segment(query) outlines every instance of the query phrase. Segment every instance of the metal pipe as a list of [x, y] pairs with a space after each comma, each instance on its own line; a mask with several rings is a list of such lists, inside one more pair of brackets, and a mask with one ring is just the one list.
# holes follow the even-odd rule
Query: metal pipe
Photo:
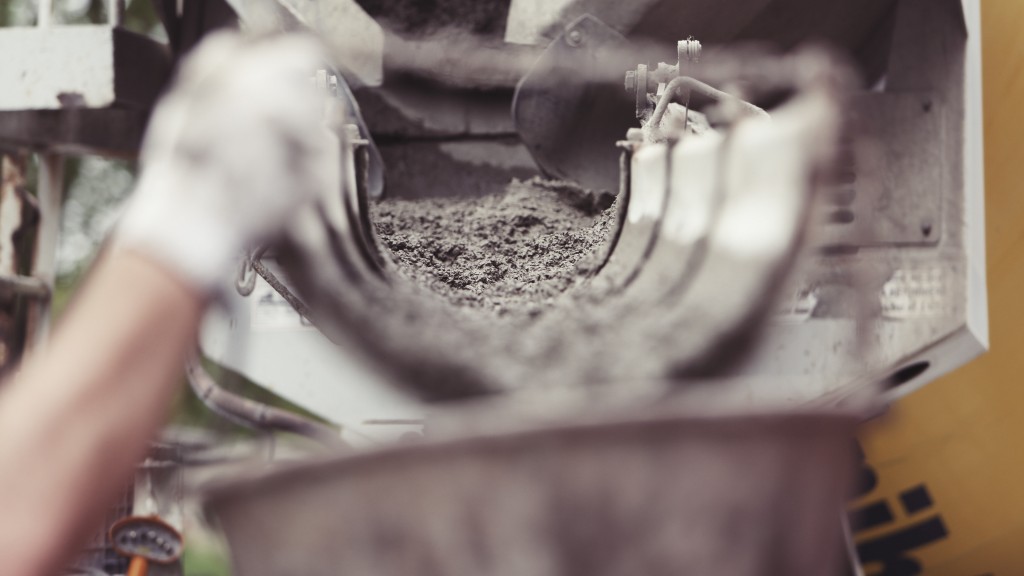
[[52, 0], [39, 0], [38, 3], [37, 22], [37, 26], [43, 28], [50, 26], [52, 18]]
[[230, 420], [250, 428], [266, 431], [283, 431], [300, 435], [330, 446], [338, 446], [343, 444], [338, 431], [328, 426], [290, 412], [276, 408], [230, 392], [220, 387], [212, 377], [201, 366], [197, 355], [193, 352], [186, 362], [186, 375], [191, 388], [204, 404], [214, 412]]
[[[56, 278], [56, 257], [60, 228], [62, 203], [64, 192], [64, 176], [65, 160], [62, 155], [47, 152], [39, 155], [40, 168], [37, 194], [40, 223], [38, 229], [32, 276], [39, 279], [52, 291]], [[50, 311], [49, 300], [45, 300], [33, 308], [29, 331], [29, 337], [33, 346], [38, 346], [47, 336], [50, 326]]]
[[107, 0], [106, 6], [108, 22], [111, 26], [120, 26], [122, 23], [125, 10], [125, 0]]
[[316, 326], [312, 313], [309, 309], [264, 263], [256, 256], [251, 260], [250, 265], [254, 272], [261, 277], [298, 313], [312, 324]]
[[649, 124], [657, 130], [670, 102], [684, 90], [696, 92], [718, 102], [733, 102], [737, 104], [745, 111], [751, 114], [766, 117], [770, 117], [766, 111], [737, 97], [690, 77], [679, 77], [669, 82], [652, 115]]
[[0, 274], [0, 293], [11, 293], [11, 294], [45, 301], [49, 299], [51, 294], [50, 286], [41, 280], [37, 278], [22, 276]]

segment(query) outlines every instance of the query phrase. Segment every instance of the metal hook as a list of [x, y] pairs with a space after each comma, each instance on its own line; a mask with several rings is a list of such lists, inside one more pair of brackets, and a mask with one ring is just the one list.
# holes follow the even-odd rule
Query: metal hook
[[252, 253], [247, 253], [245, 257], [240, 261], [238, 272], [236, 276], [235, 285], [236, 290], [241, 296], [246, 297], [250, 296], [254, 290], [257, 276], [253, 268], [253, 257]]

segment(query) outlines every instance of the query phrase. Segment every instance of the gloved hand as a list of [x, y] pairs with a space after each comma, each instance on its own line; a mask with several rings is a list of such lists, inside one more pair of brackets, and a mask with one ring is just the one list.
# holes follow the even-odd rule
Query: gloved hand
[[291, 216], [311, 199], [337, 183], [337, 141], [325, 123], [326, 95], [316, 90], [310, 79], [324, 61], [316, 41], [299, 35], [253, 38], [225, 32], [211, 35], [184, 62], [170, 91], [155, 108], [141, 151], [142, 174], [114, 234], [114, 249], [133, 249], [159, 261], [203, 293], [215, 291], [244, 250], [279, 233]]

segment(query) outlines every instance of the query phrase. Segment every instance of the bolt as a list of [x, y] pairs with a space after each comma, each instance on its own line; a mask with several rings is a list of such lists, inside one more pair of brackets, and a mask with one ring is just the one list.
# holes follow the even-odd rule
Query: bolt
[[582, 33], [577, 29], [573, 29], [568, 33], [567, 40], [568, 44], [572, 46], [580, 46], [583, 42], [584, 38]]
[[627, 71], [625, 78], [625, 89], [627, 93], [631, 93], [635, 92], [636, 88], [636, 76], [637, 76], [635, 71]]
[[702, 50], [702, 46], [700, 42], [691, 38], [690, 39], [677, 42], [678, 61], [678, 65], [681, 66], [685, 63], [694, 63], [698, 61], [701, 55]]

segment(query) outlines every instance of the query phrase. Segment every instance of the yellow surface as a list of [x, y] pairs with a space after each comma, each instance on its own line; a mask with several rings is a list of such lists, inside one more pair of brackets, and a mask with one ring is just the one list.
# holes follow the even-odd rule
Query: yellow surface
[[[961, 370], [901, 400], [886, 419], [868, 427], [861, 439], [868, 463], [878, 477], [878, 487], [858, 504], [886, 502], [894, 512], [894, 521], [857, 536], [859, 544], [896, 533], [928, 518], [939, 516], [949, 536], [904, 554], [911, 561], [899, 567], [877, 563], [865, 566], [868, 575], [1007, 576], [1024, 575], [1024, 0], [982, 0], [987, 243], [991, 352]], [[912, 515], [901, 509], [899, 493], [922, 484], [929, 490], [934, 506]]]

